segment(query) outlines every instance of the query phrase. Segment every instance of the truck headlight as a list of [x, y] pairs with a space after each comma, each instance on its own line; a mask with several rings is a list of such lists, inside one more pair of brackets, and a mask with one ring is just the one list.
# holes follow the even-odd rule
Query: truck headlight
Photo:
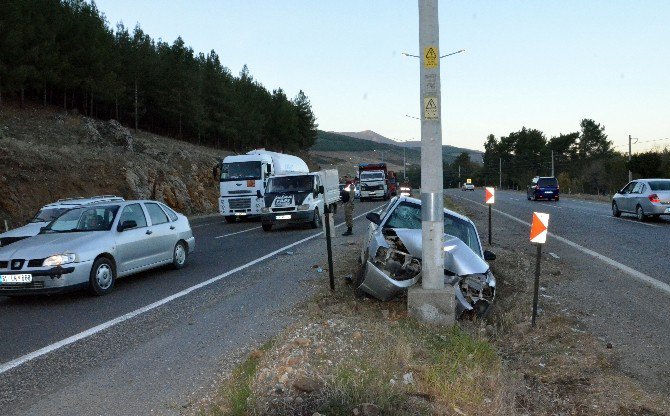
[[71, 253], [67, 253], [63, 254], [54, 255], [49, 257], [44, 260], [42, 266], [45, 267], [54, 267], [75, 262], [78, 260], [76, 254]]
[[261, 213], [270, 213], [270, 208], [267, 207], [263, 207], [260, 209]]
[[310, 206], [309, 204], [303, 204], [297, 207], [298, 212], [299, 211], [304, 211], [309, 210]]

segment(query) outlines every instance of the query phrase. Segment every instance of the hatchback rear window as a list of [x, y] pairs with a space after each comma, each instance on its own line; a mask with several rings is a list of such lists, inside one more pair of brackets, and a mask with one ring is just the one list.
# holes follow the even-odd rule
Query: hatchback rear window
[[558, 183], [556, 178], [540, 178], [537, 184], [541, 187], [557, 187]]
[[664, 181], [649, 181], [649, 183], [651, 190], [656, 191], [670, 191], [670, 180], [666, 180]]

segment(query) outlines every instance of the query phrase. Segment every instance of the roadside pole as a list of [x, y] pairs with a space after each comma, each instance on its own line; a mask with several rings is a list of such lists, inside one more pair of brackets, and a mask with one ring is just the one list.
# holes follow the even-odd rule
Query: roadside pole
[[5, 230], [6, 232], [9, 231], [8, 221], [6, 220], [4, 220]]
[[541, 270], [541, 260], [542, 246], [546, 241], [549, 219], [549, 214], [534, 212], [531, 228], [530, 237], [530, 242], [537, 245], [537, 252], [535, 273], [534, 286], [534, 292], [532, 316], [531, 326], [534, 328], [536, 325], [536, 319], [538, 306], [539, 288], [539, 282]]
[[444, 206], [441, 121], [441, 107], [438, 0], [418, 0], [419, 16], [420, 87], [421, 123], [421, 169], [422, 233], [422, 287], [413, 286], [408, 291], [408, 313], [423, 322], [444, 325], [451, 325], [455, 322], [454, 287], [444, 285]]
[[488, 242], [489, 246], [492, 245], [492, 206], [495, 200], [495, 187], [485, 187], [485, 202], [488, 206]]
[[330, 206], [326, 205], [324, 199], [324, 209], [325, 233], [327, 250], [329, 274], [330, 286], [331, 291], [334, 291], [335, 287], [334, 280], [333, 259], [332, 255], [331, 232], [331, 227]]

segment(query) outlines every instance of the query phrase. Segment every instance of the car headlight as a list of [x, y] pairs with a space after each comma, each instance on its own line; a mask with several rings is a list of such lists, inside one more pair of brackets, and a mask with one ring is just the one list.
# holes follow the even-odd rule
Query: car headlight
[[266, 207], [262, 207], [260, 211], [262, 212], [260, 213], [268, 213], [270, 212], [270, 208]]
[[297, 207], [298, 212], [299, 211], [304, 211], [309, 210], [310, 206], [309, 204], [303, 204]]
[[76, 254], [71, 253], [67, 253], [63, 254], [54, 255], [49, 257], [44, 260], [42, 266], [45, 267], [54, 267], [75, 262], [78, 260]]

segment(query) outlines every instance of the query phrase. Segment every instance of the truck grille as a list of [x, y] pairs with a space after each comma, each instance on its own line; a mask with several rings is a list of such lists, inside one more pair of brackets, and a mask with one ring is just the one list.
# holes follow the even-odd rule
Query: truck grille
[[368, 185], [365, 190], [370, 191], [383, 190], [383, 185]]
[[272, 211], [275, 212], [286, 212], [295, 211], [295, 209], [294, 207], [291, 207], [287, 208], [272, 208]]
[[251, 199], [249, 198], [230, 198], [228, 201], [230, 210], [246, 209], [250, 209], [251, 207]]

